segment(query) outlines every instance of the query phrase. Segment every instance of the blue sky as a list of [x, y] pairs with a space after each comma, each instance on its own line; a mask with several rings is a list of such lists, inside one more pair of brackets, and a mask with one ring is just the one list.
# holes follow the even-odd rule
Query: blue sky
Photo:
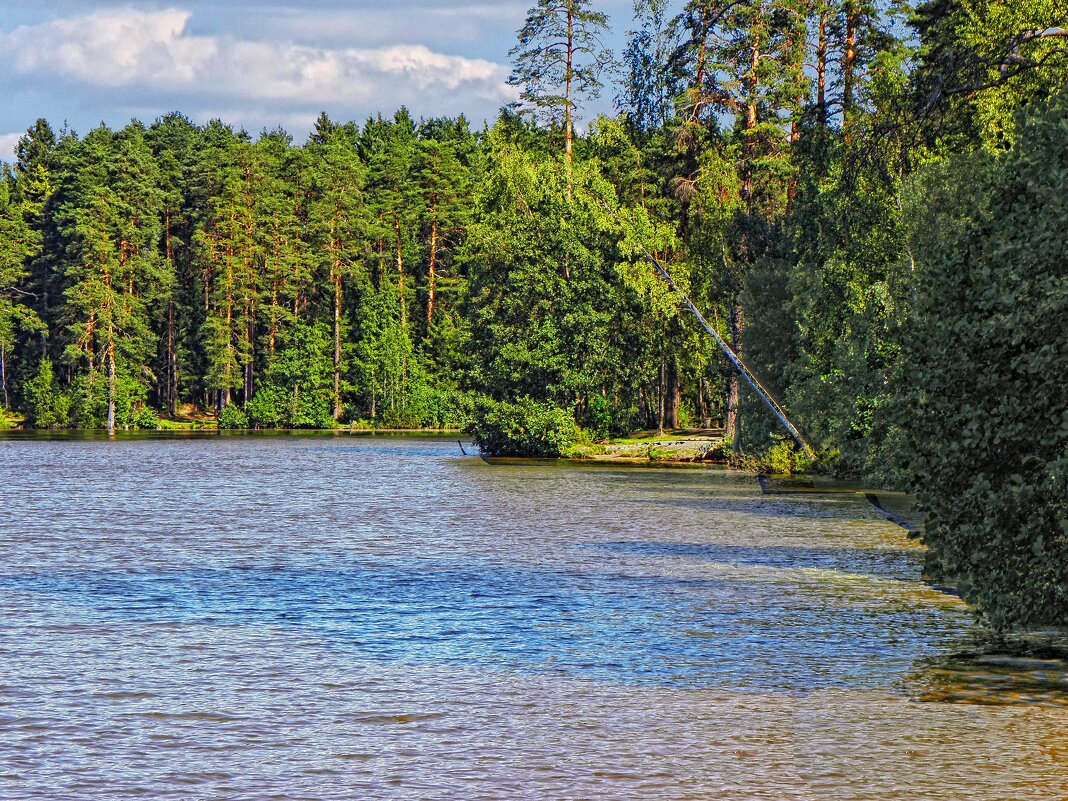
[[[170, 3], [118, 3], [77, 0], [37, 0], [31, 3], [0, 1], [0, 63], [5, 65], [6, 83], [0, 108], [0, 158], [9, 157], [20, 134], [40, 115], [58, 127], [65, 121], [81, 134], [101, 122], [118, 127], [135, 116], [147, 122], [176, 109], [200, 123], [216, 117], [254, 133], [281, 125], [301, 141], [322, 109], [338, 120], [361, 119], [380, 111], [388, 115], [404, 103], [416, 117], [464, 113], [476, 123], [495, 116], [498, 108], [515, 98], [517, 90], [505, 84], [510, 69], [507, 55], [532, 0], [491, 2], [487, 0], [315, 0], [299, 3], [294, 0], [176, 0]], [[602, 0], [593, 7], [611, 16], [613, 32], [607, 43], [618, 49], [632, 23], [632, 0]], [[590, 113], [610, 109], [611, 88], [589, 109]]]

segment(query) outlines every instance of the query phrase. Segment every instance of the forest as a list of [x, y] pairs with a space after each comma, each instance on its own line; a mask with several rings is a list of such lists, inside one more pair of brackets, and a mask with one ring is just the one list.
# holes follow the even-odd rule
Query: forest
[[[951, 577], [996, 625], [1068, 621], [1068, 406], [1068, 14], [1059, 0], [929, 0], [914, 6], [895, 0], [636, 0], [623, 53], [603, 46], [610, 20], [588, 0], [538, 0], [510, 52], [520, 101], [483, 126], [456, 118], [415, 119], [406, 109], [352, 123], [321, 116], [305, 142], [280, 129], [253, 136], [218, 119], [198, 125], [179, 113], [80, 134], [39, 119], [28, 128], [0, 182], [0, 425], [46, 428], [154, 428], [200, 414], [229, 427], [466, 427], [503, 449], [558, 455], [577, 435], [597, 440], [639, 429], [722, 426], [735, 449], [803, 460], [641, 256], [647, 248], [778, 398], [818, 451], [822, 468], [884, 486], [913, 487], [927, 513], [930, 572]], [[586, 119], [582, 108], [601, 93], [614, 98], [617, 115]]]

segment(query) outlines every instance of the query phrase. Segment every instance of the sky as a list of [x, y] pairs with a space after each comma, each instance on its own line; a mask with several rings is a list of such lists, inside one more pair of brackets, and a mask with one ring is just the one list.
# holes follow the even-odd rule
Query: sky
[[[391, 113], [405, 104], [415, 117], [465, 114], [476, 125], [495, 117], [500, 107], [516, 99], [519, 90], [506, 83], [510, 70], [508, 54], [533, 0], [268, 0], [177, 0], [161, 3], [90, 2], [83, 0], [0, 1], [0, 62], [5, 68], [0, 104], [0, 159], [10, 157], [21, 134], [39, 117], [46, 117], [57, 130], [65, 123], [81, 135], [102, 122], [118, 128], [134, 117], [147, 123], [175, 110], [202, 124], [215, 117], [255, 134], [281, 126], [302, 142], [321, 110], [341, 121]], [[618, 51], [632, 25], [633, 0], [598, 0], [593, 7], [609, 15], [613, 30], [606, 43]], [[587, 106], [587, 115], [611, 109], [612, 88], [606, 88], [602, 99]]]

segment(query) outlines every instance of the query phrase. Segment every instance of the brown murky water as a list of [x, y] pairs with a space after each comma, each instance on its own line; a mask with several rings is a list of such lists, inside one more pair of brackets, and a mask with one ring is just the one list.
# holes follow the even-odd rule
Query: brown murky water
[[1011, 659], [975, 651], [967, 609], [919, 582], [921, 551], [856, 495], [763, 496], [751, 476], [723, 471], [485, 464], [446, 440], [278, 436], [105, 440], [28, 438], [0, 440], [0, 796], [12, 799], [602, 799], [1067, 799], [1068, 786], [1068, 675], [1058, 659]]

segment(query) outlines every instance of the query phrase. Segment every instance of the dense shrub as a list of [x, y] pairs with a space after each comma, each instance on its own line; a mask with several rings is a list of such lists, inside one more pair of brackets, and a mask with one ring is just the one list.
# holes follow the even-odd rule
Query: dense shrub
[[24, 388], [24, 406], [28, 423], [37, 428], [55, 428], [67, 426], [70, 421], [70, 397], [61, 391], [55, 379], [51, 360], [43, 359], [38, 366], [36, 373]]
[[599, 394], [593, 394], [586, 406], [583, 424], [585, 429], [592, 440], [601, 441], [608, 439], [611, 434], [614, 421], [612, 411], [606, 398]]
[[125, 424], [132, 427], [142, 429], [156, 429], [160, 427], [160, 422], [157, 411], [146, 405], [142, 405], [130, 411], [127, 418], [128, 422]]
[[564, 454], [575, 441], [577, 433], [576, 424], [570, 412], [550, 404], [524, 398], [514, 403], [500, 402], [483, 397], [475, 403], [470, 421], [465, 429], [484, 453], [494, 456], [554, 457]]
[[218, 424], [220, 429], [242, 429], [247, 428], [249, 423], [248, 418], [244, 411], [235, 403], [230, 403], [225, 406], [218, 417]]
[[305, 428], [318, 429], [331, 428], [335, 426], [331, 411], [331, 400], [328, 390], [315, 390], [309, 391], [299, 390], [292, 396], [287, 426], [293, 428]]
[[278, 428], [284, 425], [289, 415], [289, 409], [291, 394], [283, 388], [270, 384], [265, 384], [260, 386], [245, 407], [249, 426], [256, 428]]
[[1065, 388], [1068, 375], [1068, 94], [1063, 94], [1051, 107], [1021, 122], [1019, 138], [1012, 152], [998, 158], [976, 154], [929, 174], [913, 224], [922, 258], [908, 365], [915, 396], [908, 420], [919, 497], [928, 515], [929, 571], [956, 584], [995, 627], [1068, 625], [1068, 407]]
[[394, 408], [387, 408], [382, 415], [382, 421], [387, 427], [398, 428], [453, 428], [462, 427], [470, 417], [473, 401], [469, 394], [448, 386], [435, 386], [425, 378], [418, 377], [410, 383], [406, 393]]

